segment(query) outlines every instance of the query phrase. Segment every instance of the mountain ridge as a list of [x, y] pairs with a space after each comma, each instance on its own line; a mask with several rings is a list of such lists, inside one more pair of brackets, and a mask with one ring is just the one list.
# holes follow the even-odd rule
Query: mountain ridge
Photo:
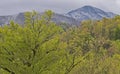
[[[60, 14], [56, 13], [53, 15], [52, 20], [53, 22], [61, 24], [59, 23], [66, 23], [72, 25], [79, 25], [81, 21], [86, 20], [90, 20], [88, 19], [95, 20], [99, 20], [105, 17], [108, 18], [112, 18], [116, 16], [118, 14], [112, 13], [114, 12], [110, 12], [102, 11], [104, 10], [91, 6], [88, 5], [84, 6], [80, 8], [73, 10], [69, 12], [64, 15], [65, 14]], [[7, 24], [9, 24], [10, 20], [12, 20], [19, 24], [24, 24], [24, 13], [26, 12], [24, 12], [14, 15], [0, 16], [0, 25]], [[40, 12], [39, 14], [41, 14]]]

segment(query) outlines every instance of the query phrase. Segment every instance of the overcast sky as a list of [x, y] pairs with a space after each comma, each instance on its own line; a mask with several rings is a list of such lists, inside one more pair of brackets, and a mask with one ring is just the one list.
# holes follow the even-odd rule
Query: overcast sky
[[71, 10], [73, 10], [81, 7], [87, 5], [89, 5], [97, 7], [106, 11], [110, 11], [115, 13], [120, 14], [120, 0], [0, 0], [0, 15], [7, 15], [16, 14], [20, 12], [35, 10], [40, 12], [44, 12], [42, 11], [50, 9], [58, 13], [66, 13], [70, 11]]

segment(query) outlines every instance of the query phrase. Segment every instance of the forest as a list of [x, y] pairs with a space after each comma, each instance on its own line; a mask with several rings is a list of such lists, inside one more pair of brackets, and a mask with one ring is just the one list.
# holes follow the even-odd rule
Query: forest
[[24, 25], [22, 25], [18, 24], [13, 21], [11, 21], [9, 25], [5, 25], [0, 27], [0, 74], [120, 74], [120, 16], [117, 16], [113, 18], [104, 18], [100, 20], [90, 20], [82, 21], [79, 26], [74, 26], [68, 27], [68, 25], [58, 25], [55, 23], [51, 21], [51, 18], [54, 13], [49, 10], [44, 13], [45, 14], [39, 16], [35, 11], [31, 12], [27, 12], [23, 15], [25, 15], [25, 20]]

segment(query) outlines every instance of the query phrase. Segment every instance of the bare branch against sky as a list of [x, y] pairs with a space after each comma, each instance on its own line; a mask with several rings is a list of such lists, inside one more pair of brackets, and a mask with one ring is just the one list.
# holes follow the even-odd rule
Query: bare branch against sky
[[106, 11], [110, 11], [115, 13], [120, 14], [120, 0], [1, 0], [0, 5], [0, 15], [16, 14], [17, 13], [27, 11], [36, 10], [41, 12], [45, 10], [50, 9], [58, 13], [66, 13], [70, 11], [71, 10], [73, 10], [79, 8], [83, 6], [88, 5], [94, 6], [102, 9]]

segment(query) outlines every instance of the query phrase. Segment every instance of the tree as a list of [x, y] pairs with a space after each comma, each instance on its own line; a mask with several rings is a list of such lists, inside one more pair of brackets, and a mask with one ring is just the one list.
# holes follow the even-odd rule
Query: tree
[[[58, 47], [60, 43], [60, 32], [61, 34], [63, 30], [58, 26], [56, 26], [56, 24], [51, 22], [49, 19], [50, 19], [52, 13], [50, 12], [52, 11], [47, 11], [46, 14], [43, 15], [47, 16], [41, 19], [37, 19], [39, 18], [34, 11], [33, 13], [29, 12], [25, 13], [26, 17], [26, 20], [24, 26], [19, 26], [21, 25], [16, 24], [13, 22], [10, 23], [10, 26], [8, 26], [0, 27], [0, 60], [1, 58], [0, 65], [0, 69], [11, 74], [44, 74], [49, 73], [53, 74], [55, 71], [57, 74], [57, 69], [60, 63], [59, 62], [62, 58], [59, 56], [63, 54], [62, 53], [63, 49], [58, 48]], [[46, 17], [48, 20], [49, 21], [46, 21]], [[47, 17], [48, 15], [48, 18]]]

